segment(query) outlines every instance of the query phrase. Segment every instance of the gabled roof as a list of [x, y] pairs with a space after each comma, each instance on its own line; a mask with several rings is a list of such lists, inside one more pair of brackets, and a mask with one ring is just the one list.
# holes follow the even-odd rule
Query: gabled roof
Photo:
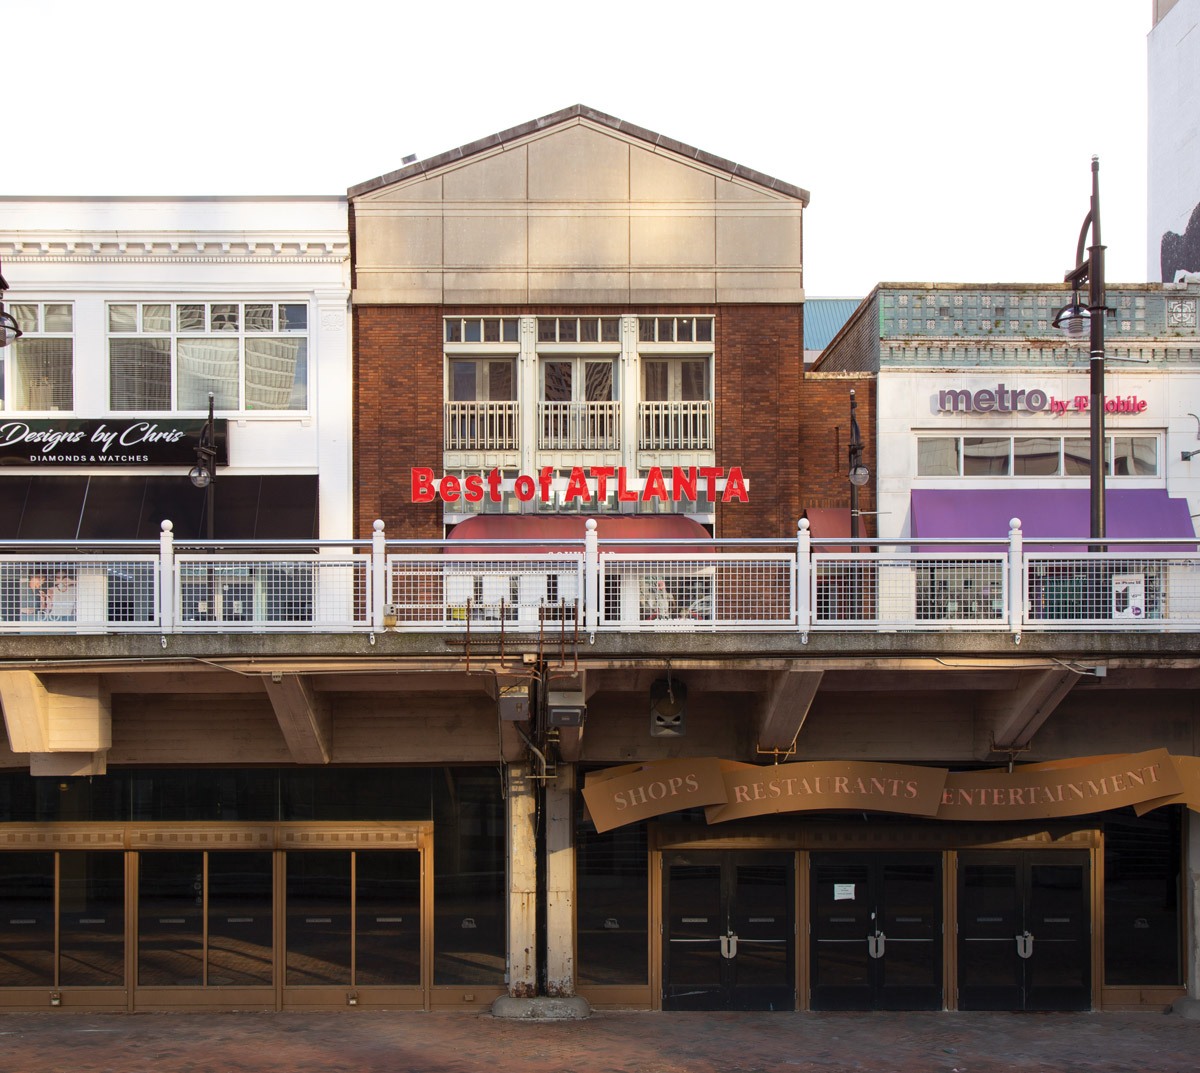
[[580, 104], [576, 104], [564, 109], [486, 137], [351, 187], [346, 192], [352, 198], [413, 177], [419, 176], [554, 126], [578, 119], [585, 119], [592, 123], [641, 140], [656, 148], [661, 148], [735, 177], [799, 200], [806, 206], [811, 198], [808, 191], [791, 184]]

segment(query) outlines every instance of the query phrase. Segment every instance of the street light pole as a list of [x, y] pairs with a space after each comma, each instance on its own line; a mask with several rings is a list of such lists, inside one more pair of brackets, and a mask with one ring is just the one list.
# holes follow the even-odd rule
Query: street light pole
[[[1109, 312], [1106, 307], [1104, 258], [1105, 250], [1101, 238], [1099, 189], [1099, 159], [1092, 156], [1092, 188], [1090, 208], [1082, 226], [1077, 247], [1076, 267], [1065, 274], [1064, 281], [1073, 285], [1073, 300], [1055, 313], [1053, 325], [1064, 328], [1070, 338], [1082, 338], [1082, 320], [1085, 310], [1089, 318], [1090, 384], [1090, 535], [1094, 540], [1106, 537], [1105, 496], [1105, 424], [1104, 419], [1105, 363], [1105, 317]], [[1079, 289], [1085, 282], [1088, 286], [1087, 306], [1079, 304]], [[1085, 257], [1084, 252], [1089, 230], [1092, 238]]]
[[208, 418], [201, 432], [200, 438], [195, 450], [197, 463], [188, 474], [194, 486], [206, 490], [206, 519], [207, 539], [211, 542], [214, 538], [214, 506], [216, 445], [215, 440], [214, 393], [208, 392], [209, 407]]
[[848, 451], [849, 457], [848, 480], [850, 484], [850, 537], [856, 540], [859, 535], [859, 513], [858, 490], [869, 481], [869, 470], [862, 462], [863, 444], [860, 430], [856, 417], [857, 404], [855, 391], [850, 389], [850, 437]]

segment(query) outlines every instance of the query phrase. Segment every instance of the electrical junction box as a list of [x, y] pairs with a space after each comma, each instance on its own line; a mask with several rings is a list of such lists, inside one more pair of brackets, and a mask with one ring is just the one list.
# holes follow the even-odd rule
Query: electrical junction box
[[530, 717], [528, 683], [522, 682], [505, 687], [500, 691], [498, 702], [500, 719], [504, 721], [517, 722], [525, 721]]
[[583, 727], [586, 711], [585, 696], [583, 692], [552, 692], [548, 693], [548, 724], [553, 727]]

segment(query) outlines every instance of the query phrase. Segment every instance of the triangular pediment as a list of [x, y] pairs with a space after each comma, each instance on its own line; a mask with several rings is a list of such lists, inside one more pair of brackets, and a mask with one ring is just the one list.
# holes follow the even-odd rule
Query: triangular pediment
[[747, 200], [808, 202], [809, 194], [803, 189], [579, 104], [411, 165], [350, 188], [349, 195], [354, 200], [421, 202], [456, 201], [615, 202]]

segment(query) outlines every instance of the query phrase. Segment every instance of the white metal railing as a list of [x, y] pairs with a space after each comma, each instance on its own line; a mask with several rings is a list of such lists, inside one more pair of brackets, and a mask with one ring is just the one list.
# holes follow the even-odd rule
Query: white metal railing
[[713, 448], [713, 404], [709, 401], [653, 401], [638, 403], [638, 447], [643, 450], [708, 450]]
[[1016, 525], [1005, 540], [823, 538], [815, 551], [805, 519], [794, 540], [598, 540], [595, 520], [587, 519], [585, 540], [556, 540], [552, 551], [534, 541], [387, 541], [380, 521], [370, 541], [176, 544], [168, 521], [158, 542], [0, 543], [0, 633], [114, 633], [427, 631], [612, 632], [881, 630], [932, 631], [993, 630], [1019, 635], [1023, 630], [1200, 631], [1200, 544], [1173, 539], [1105, 540], [1103, 551], [1090, 551], [1088, 540], [1026, 540]]
[[593, 402], [540, 402], [538, 408], [538, 445], [540, 449], [602, 450], [617, 450], [620, 445], [620, 403], [613, 401]]
[[444, 450], [517, 450], [519, 446], [519, 404], [515, 401], [477, 402], [446, 401], [444, 405]]

